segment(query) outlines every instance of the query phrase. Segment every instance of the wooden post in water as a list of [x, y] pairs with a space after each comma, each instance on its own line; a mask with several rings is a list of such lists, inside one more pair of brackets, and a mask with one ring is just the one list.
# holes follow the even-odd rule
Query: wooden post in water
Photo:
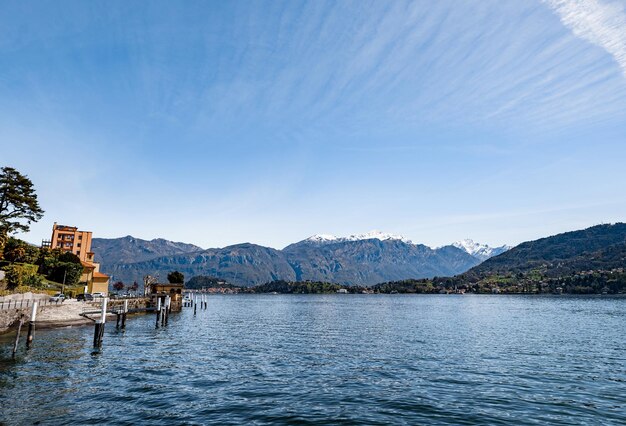
[[96, 320], [94, 334], [94, 347], [99, 348], [101, 347], [106, 319], [107, 310], [108, 298], [104, 298], [102, 302], [101, 313], [100, 319]]
[[208, 301], [208, 295], [203, 295], [204, 303], [204, 308], [206, 311], [208, 304], [207, 299]]
[[165, 301], [164, 318], [164, 322], [163, 320], [164, 325], [168, 325], [169, 313], [170, 305], [171, 301], [171, 297], [170, 296], [166, 296]]
[[194, 295], [194, 300], [193, 304], [194, 308], [194, 315], [196, 315], [197, 307], [197, 295]]
[[32, 306], [31, 315], [29, 323], [27, 338], [26, 345], [27, 350], [31, 347], [34, 336], [36, 316], [37, 314], [38, 302], [36, 301], [35, 300]]
[[126, 318], [128, 311], [128, 300], [124, 300], [124, 306], [123, 308], [122, 319], [121, 327], [124, 331], [126, 322]]
[[160, 297], [157, 297], [156, 318], [156, 327], [160, 326], [159, 325], [161, 310], [161, 301]]
[[19, 321], [18, 328], [16, 334], [15, 341], [12, 354], [12, 358], [15, 359], [20, 337], [21, 331], [22, 326], [24, 321], [23, 316], [23, 314], [22, 314]]

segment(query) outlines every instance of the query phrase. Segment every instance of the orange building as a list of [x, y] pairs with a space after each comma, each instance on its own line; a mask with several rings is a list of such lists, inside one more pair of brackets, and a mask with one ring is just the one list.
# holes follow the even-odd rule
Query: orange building
[[55, 222], [53, 226], [52, 237], [50, 241], [43, 241], [42, 246], [54, 249], [58, 249], [75, 254], [80, 260], [83, 267], [83, 273], [80, 280], [83, 284], [87, 286], [87, 292], [92, 293], [96, 292], [108, 294], [109, 280], [109, 276], [99, 271], [100, 265], [94, 261], [94, 254], [91, 250], [92, 232], [88, 231], [81, 231], [76, 227], [59, 225]]
[[58, 225], [55, 221], [53, 228], [52, 237], [50, 241], [50, 248], [55, 249], [59, 249], [70, 252], [78, 256], [81, 261], [87, 261], [91, 251], [92, 232], [88, 231], [79, 231], [77, 227]]

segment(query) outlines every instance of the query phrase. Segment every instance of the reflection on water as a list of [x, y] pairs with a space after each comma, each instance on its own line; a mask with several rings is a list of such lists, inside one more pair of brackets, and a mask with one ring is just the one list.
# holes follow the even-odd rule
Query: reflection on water
[[9, 424], [209, 424], [273, 423], [426, 424], [616, 424], [626, 422], [626, 298], [470, 296], [332, 295], [236, 295], [210, 297], [209, 309], [172, 315], [168, 327], [155, 329], [153, 316], [136, 317], [128, 321], [126, 332], [115, 331], [115, 324], [107, 324], [102, 351], [94, 353], [92, 327], [38, 331], [33, 349], [27, 352], [21, 349], [17, 360], [11, 361], [12, 336], [0, 337], [0, 421]]

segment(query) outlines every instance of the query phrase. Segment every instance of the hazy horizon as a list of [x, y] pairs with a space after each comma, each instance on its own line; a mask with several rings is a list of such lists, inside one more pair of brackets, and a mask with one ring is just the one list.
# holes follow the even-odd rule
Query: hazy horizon
[[1, 165], [14, 167], [32, 179], [45, 215], [23, 238], [36, 244], [50, 236], [53, 222], [77, 226], [105, 239], [130, 235], [143, 239], [164, 238], [209, 248], [248, 242], [279, 248], [315, 234], [351, 235], [378, 229], [436, 248], [466, 238], [493, 246], [509, 245], [600, 224], [625, 221], [626, 155], [626, 0], [539, 0], [524, 2], [473, 1], [411, 2], [206, 2], [7, 3], [0, 17], [0, 139]]

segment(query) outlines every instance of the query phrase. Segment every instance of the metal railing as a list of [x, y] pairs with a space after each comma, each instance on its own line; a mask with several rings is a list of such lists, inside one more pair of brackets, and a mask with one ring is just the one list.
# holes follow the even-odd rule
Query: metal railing
[[[35, 300], [38, 302], [39, 307], [52, 306], [60, 306], [63, 304], [63, 300], [52, 301], [47, 298], [42, 298], [38, 299], [28, 299], [14, 300], [0, 301], [0, 310], [17, 309], [29, 308]], [[135, 297], [137, 298], [119, 299], [114, 299], [109, 301], [109, 306], [112, 308], [120, 308], [123, 304], [125, 299], [131, 301], [133, 300], [142, 299], [142, 297]], [[92, 301], [85, 301], [86, 305], [90, 305], [90, 309], [100, 309], [103, 298], [96, 298]]]
[[[0, 301], [0, 310], [17, 309], [24, 309], [30, 307], [34, 303], [35, 299], [23, 299], [21, 300], [16, 300]], [[38, 303], [38, 307], [51, 306], [59, 306], [64, 302], [61, 300], [51, 301], [48, 299], [36, 299]]]

